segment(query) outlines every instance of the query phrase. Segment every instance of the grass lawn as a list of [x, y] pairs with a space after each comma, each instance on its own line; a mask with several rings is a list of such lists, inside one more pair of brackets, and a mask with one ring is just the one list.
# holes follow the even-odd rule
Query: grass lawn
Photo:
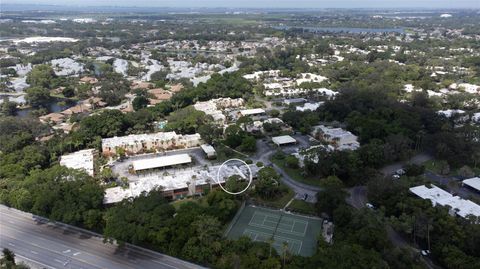
[[440, 168], [438, 164], [438, 161], [434, 160], [429, 160], [422, 164], [424, 165], [426, 170], [433, 172], [437, 174], [440, 174]]
[[282, 208], [294, 197], [295, 193], [289, 188], [286, 189], [289, 191], [277, 199], [273, 200], [267, 200], [263, 199], [256, 195], [252, 197], [260, 203], [264, 204], [267, 206], [281, 209]]
[[284, 166], [284, 162], [285, 161], [272, 158], [271, 157], [271, 161], [277, 165], [283, 170], [291, 177], [295, 180], [302, 183], [309, 185], [316, 186], [321, 186], [321, 182], [318, 178], [310, 177], [304, 177], [301, 173], [301, 169], [295, 169]]
[[288, 206], [287, 210], [288, 210], [304, 214], [315, 215], [317, 214], [317, 212], [314, 204], [308, 203], [302, 200], [293, 200], [291, 204]]

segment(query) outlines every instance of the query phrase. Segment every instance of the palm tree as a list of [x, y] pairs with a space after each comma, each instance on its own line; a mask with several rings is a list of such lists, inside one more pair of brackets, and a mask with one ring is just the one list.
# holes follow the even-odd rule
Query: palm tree
[[274, 239], [272, 235], [267, 241], [267, 242], [269, 245], [269, 257], [271, 257], [272, 247], [272, 246], [274, 242]]
[[286, 253], [287, 255], [288, 247], [288, 242], [284, 241], [282, 244], [283, 258], [283, 267], [285, 267]]

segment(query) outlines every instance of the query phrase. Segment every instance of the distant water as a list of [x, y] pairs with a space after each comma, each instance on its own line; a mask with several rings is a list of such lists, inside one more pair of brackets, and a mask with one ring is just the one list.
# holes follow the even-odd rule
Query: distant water
[[275, 26], [274, 29], [281, 30], [288, 30], [293, 28], [296, 29], [303, 29], [309, 32], [319, 32], [342, 33], [359, 33], [357, 34], [366, 33], [401, 33], [401, 34], [405, 33], [404, 29], [402, 28], [363, 28], [341, 27], [305, 27], [283, 26]]

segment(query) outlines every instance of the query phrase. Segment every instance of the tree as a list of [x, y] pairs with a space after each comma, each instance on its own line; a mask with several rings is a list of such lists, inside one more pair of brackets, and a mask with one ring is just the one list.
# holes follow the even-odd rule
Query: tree
[[26, 90], [26, 94], [25, 98], [28, 104], [29, 103], [32, 107], [37, 108], [41, 108], [39, 107], [47, 108], [49, 103], [51, 100], [50, 91], [45, 88], [34, 86], [35, 87], [30, 87]]
[[320, 214], [321, 213], [326, 213], [331, 216], [334, 210], [340, 206], [346, 203], [345, 200], [347, 193], [343, 189], [343, 183], [336, 176], [330, 176], [323, 180], [322, 184], [323, 190], [317, 194], [317, 201], [316, 206]]
[[239, 126], [235, 124], [236, 125], [231, 125], [226, 128], [224, 133], [225, 139], [225, 144], [232, 148], [236, 148], [242, 144], [244, 136], [244, 132]]
[[469, 166], [465, 165], [459, 169], [458, 174], [463, 178], [470, 178], [475, 176], [475, 174]]
[[269, 167], [265, 167], [260, 169], [257, 176], [257, 180], [255, 184], [255, 191], [258, 195], [264, 199], [272, 199], [281, 195], [285, 190], [280, 186], [279, 179], [280, 181], [280, 176], [273, 168]]
[[15, 264], [15, 254], [10, 249], [6, 248], [4, 248], [2, 252], [3, 254], [3, 260], [12, 263], [14, 266]]
[[62, 94], [65, 95], [63, 96], [69, 98], [74, 96], [75, 95], [75, 91], [72, 87], [68, 86], [66, 87], [62, 90]]
[[299, 168], [299, 161], [296, 157], [292, 155], [288, 155], [285, 159], [285, 164], [286, 166], [294, 169]]
[[163, 70], [161, 71], [157, 71], [151, 74], [150, 79], [150, 81], [155, 82], [159, 81], [163, 81], [166, 80], [166, 77], [168, 74], [169, 73], [168, 70]]
[[38, 87], [42, 88], [51, 89], [53, 85], [53, 80], [56, 76], [54, 71], [52, 67], [48, 65], [42, 64], [33, 67], [32, 71], [27, 75], [26, 82], [32, 87]]
[[223, 135], [223, 129], [218, 126], [212, 122], [208, 122], [198, 127], [197, 131], [201, 136], [204, 141], [209, 144], [211, 144], [218, 139]]
[[183, 134], [189, 134], [196, 133], [199, 128], [203, 125], [205, 125], [211, 122], [211, 117], [206, 115], [204, 112], [196, 110], [193, 106], [191, 106], [178, 110], [170, 114], [166, 128], [169, 130], [177, 131]]
[[246, 135], [242, 140], [241, 144], [239, 147], [240, 150], [246, 152], [255, 152], [256, 150], [256, 139], [252, 136]]
[[8, 98], [4, 100], [4, 102], [0, 105], [0, 109], [1, 113], [7, 116], [13, 116], [16, 114], [17, 108], [17, 104], [14, 102], [9, 101]]
[[425, 167], [422, 165], [411, 164], [407, 164], [405, 167], [405, 169], [406, 175], [410, 177], [422, 175], [425, 171]]
[[137, 111], [143, 108], [147, 107], [148, 103], [149, 105], [149, 100], [143, 95], [137, 95], [132, 102], [133, 109], [136, 111]]
[[106, 80], [102, 81], [101, 86], [99, 90], [99, 95], [108, 105], [112, 106], [120, 104], [123, 99], [125, 98], [125, 94], [129, 92], [130, 88], [129, 82], [124, 79], [118, 75], [109, 75]]

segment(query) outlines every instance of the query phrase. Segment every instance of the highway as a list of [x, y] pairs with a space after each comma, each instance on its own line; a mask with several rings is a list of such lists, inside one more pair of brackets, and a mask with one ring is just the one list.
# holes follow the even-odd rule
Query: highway
[[128, 244], [124, 247], [119, 247], [115, 244], [103, 243], [103, 236], [85, 230], [60, 223], [53, 223], [43, 218], [8, 207], [0, 204], [0, 248], [8, 248], [14, 252], [19, 260], [27, 262], [37, 268], [66, 268], [70, 269], [111, 268], [119, 269], [126, 268], [148, 268], [170, 269], [177, 268], [182, 269], [199, 268], [203, 267], [172, 257]]

